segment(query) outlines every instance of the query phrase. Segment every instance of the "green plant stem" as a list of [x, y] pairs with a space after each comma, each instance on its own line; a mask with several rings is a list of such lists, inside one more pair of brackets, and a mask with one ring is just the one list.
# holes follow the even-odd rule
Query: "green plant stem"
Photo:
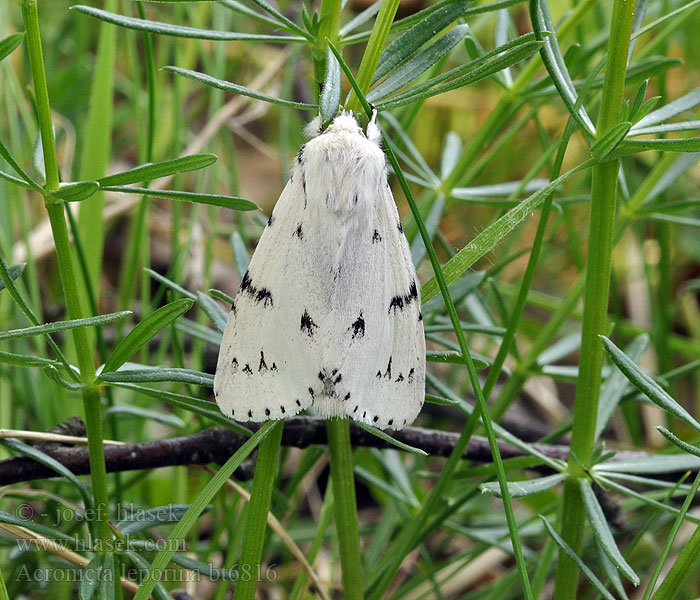
[[[564, 487], [564, 498], [560, 529], [564, 541], [578, 554], [581, 550], [585, 520], [583, 504], [576, 481], [590, 465], [595, 443], [595, 431], [603, 356], [603, 348], [599, 337], [606, 329], [612, 253], [614, 242], [617, 183], [619, 160], [610, 160], [592, 168], [591, 211], [588, 244], [588, 255], [579, 372], [575, 404], [569, 471], [571, 478]], [[600, 111], [596, 129], [598, 140], [620, 121], [629, 44], [635, 3], [631, 0], [621, 0], [614, 3], [608, 49], [608, 56]], [[555, 600], [575, 599], [579, 574], [573, 561], [560, 552], [555, 585]]]
[[253, 600], [255, 593], [267, 524], [267, 520], [279, 454], [284, 421], [280, 420], [275, 425], [267, 436], [260, 442], [250, 500], [248, 506], [244, 537], [241, 553], [239, 575], [235, 589], [234, 600]]
[[[46, 177], [45, 194], [44, 198], [55, 243], [58, 266], [68, 313], [71, 319], [85, 318], [87, 314], [74, 263], [64, 212], [64, 202], [53, 198], [49, 193], [59, 188], [59, 179], [49, 101], [39, 29], [37, 5], [36, 0], [22, 0], [21, 4], [31, 68], [34, 82]], [[72, 330], [80, 372], [81, 381], [84, 385], [82, 392], [89, 443], [91, 471], [96, 512], [96, 535], [105, 550], [111, 542], [111, 532], [108, 526], [109, 511], [101, 420], [100, 390], [92, 385], [95, 378], [95, 369], [92, 349], [85, 328], [77, 328]]]
[[700, 525], [695, 530], [690, 538], [684, 545], [679, 555], [652, 598], [652, 600], [671, 600], [676, 597], [685, 579], [693, 573], [697, 572], [696, 565], [700, 557]]
[[51, 117], [50, 106], [39, 27], [37, 0], [20, 0], [23, 20], [26, 32], [26, 41], [28, 50], [30, 66], [33, 76], [39, 125], [42, 141], [42, 148], [44, 157], [45, 181], [45, 189], [49, 192], [57, 190], [60, 182], [54, 141], [54, 135]]
[[361, 600], [363, 596], [359, 530], [357, 514], [352, 453], [349, 430], [349, 420], [335, 418], [326, 420], [330, 461], [336, 522], [336, 529], [341, 561], [344, 596], [345, 600]]
[[[368, 91], [380, 57], [385, 45], [390, 29], [399, 6], [400, 0], [384, 0], [377, 16], [356, 77], [357, 85], [364, 95]], [[360, 111], [362, 105], [359, 97], [352, 89], [346, 108], [354, 112]]]

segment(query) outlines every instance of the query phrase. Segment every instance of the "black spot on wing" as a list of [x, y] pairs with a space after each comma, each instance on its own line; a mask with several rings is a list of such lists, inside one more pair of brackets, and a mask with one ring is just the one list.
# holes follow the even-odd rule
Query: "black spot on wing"
[[270, 214], [267, 224], [268, 228], [269, 227], [273, 224], [274, 220], [274, 215], [272, 214]]
[[243, 368], [243, 372], [252, 376], [253, 372], [249, 364], [250, 363], [246, 363], [245, 367]]
[[414, 299], [416, 299], [418, 295], [417, 292], [417, 286], [415, 281], [413, 281], [409, 289], [409, 296]]
[[378, 416], [374, 416], [373, 421], [374, 422], [376, 423], [377, 422], [379, 418]]
[[252, 416], [252, 410], [249, 410], [248, 413], [248, 417], [251, 418], [252, 418], [253, 414]]
[[388, 312], [391, 313], [392, 309], [397, 310], [403, 310], [404, 306], [404, 296], [394, 296], [391, 301]]
[[352, 339], [360, 338], [364, 336], [365, 330], [365, 322], [361, 311], [358, 317], [352, 324], [347, 331], [352, 333]]
[[299, 238], [297, 239], [303, 240], [304, 235], [302, 225], [303, 224], [299, 223], [296, 228], [293, 234], [293, 236]]
[[350, 397], [351, 395], [349, 391], [345, 396], [344, 395], [343, 401], [347, 401]]
[[231, 364], [234, 372], [235, 371], [236, 371], [239, 365], [239, 364], [236, 357], [235, 356], [232, 360]]
[[408, 374], [407, 378], [408, 384], [413, 383], [415, 369], [413, 368], [411, 368]]
[[393, 423], [393, 418], [388, 421], [388, 426], [391, 426]]
[[390, 356], [387, 366], [386, 372], [384, 373], [384, 377], [387, 378], [391, 378], [391, 370], [392, 360], [392, 356]]
[[301, 146], [299, 151], [297, 155], [297, 161], [302, 164], [304, 156], [305, 144]]
[[382, 238], [378, 230], [375, 229], [373, 235], [372, 239], [372, 243], [377, 243], [381, 241], [383, 239]]
[[402, 373], [400, 373], [395, 381], [396, 383], [404, 381], [404, 378]]
[[397, 224], [398, 231], [403, 234], [403, 229], [400, 221], [398, 221]]
[[264, 353], [261, 349], [260, 356], [260, 360], [258, 368], [258, 372], [267, 371], [268, 369], [267, 365], [264, 358]]
[[301, 403], [299, 399], [296, 399], [296, 404], [300, 407], [301, 407]]
[[285, 407], [282, 405], [280, 405], [280, 410], [282, 414], [285, 414], [286, 412]]
[[273, 300], [271, 292], [265, 288], [261, 288], [256, 292], [255, 298], [258, 303], [262, 302], [264, 307], [271, 306], [273, 305]]
[[315, 331], [318, 327], [309, 315], [306, 309], [301, 317], [300, 326], [300, 330], [306, 333], [309, 337], [313, 337]]
[[[418, 296], [416, 281], [413, 281], [410, 286], [408, 293], [404, 295], [396, 295], [391, 299], [388, 312], [399, 310], [401, 311], [413, 302], [417, 302]], [[422, 316], [418, 319], [421, 320]]]
[[241, 282], [240, 289], [242, 292], [247, 290], [251, 286], [251, 282], [250, 277], [248, 271], [246, 271]]
[[270, 412], [269, 408], [265, 408], [265, 412], [266, 416], [270, 416]]

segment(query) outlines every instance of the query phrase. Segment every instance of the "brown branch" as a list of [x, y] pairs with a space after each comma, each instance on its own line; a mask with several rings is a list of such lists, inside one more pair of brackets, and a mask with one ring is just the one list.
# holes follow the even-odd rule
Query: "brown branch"
[[[224, 427], [212, 427], [192, 435], [118, 446], [104, 446], [107, 472], [126, 471], [180, 465], [217, 463], [222, 465], [248, 439]], [[459, 438], [459, 434], [419, 428], [408, 427], [392, 434], [395, 439], [411, 446], [422, 449], [432, 456], [447, 457]], [[327, 443], [325, 420], [318, 418], [298, 417], [285, 421], [282, 445], [303, 448], [313, 445], [323, 445]], [[57, 476], [54, 471], [30, 458], [21, 456], [0, 461], [0, 485], [4, 485]], [[41, 449], [77, 475], [89, 474], [89, 456], [87, 448], [64, 446], [53, 444], [41, 444]], [[473, 435], [463, 456], [464, 459], [485, 463], [491, 462], [491, 454], [487, 439]], [[351, 440], [353, 445], [380, 448], [396, 448], [351, 422]], [[568, 445], [531, 444], [536, 449], [547, 457], [566, 460], [569, 453]], [[528, 454], [505, 442], [499, 441], [500, 452], [503, 459], [528, 456]], [[650, 456], [643, 452], [618, 452], [611, 460], [626, 460], [644, 458]], [[546, 466], [538, 466], [537, 470], [549, 470]], [[249, 473], [239, 473], [243, 477], [247, 477]]]

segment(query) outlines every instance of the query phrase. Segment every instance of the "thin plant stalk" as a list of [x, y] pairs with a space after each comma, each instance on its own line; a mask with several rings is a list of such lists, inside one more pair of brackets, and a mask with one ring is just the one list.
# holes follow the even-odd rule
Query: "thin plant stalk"
[[[86, 306], [75, 267], [64, 212], [64, 202], [50, 195], [59, 188], [59, 177], [50, 107], [39, 28], [37, 0], [21, 0], [21, 7], [32, 74], [34, 83], [46, 178], [44, 198], [55, 242], [58, 266], [68, 313], [71, 319], [83, 318], [87, 316]], [[101, 390], [94, 385], [95, 373], [93, 354], [85, 329], [77, 328], [72, 330], [80, 372], [80, 377], [83, 384], [82, 393], [87, 431], [95, 508], [95, 533], [104, 550], [111, 544], [111, 533], [108, 526], [109, 510], [106, 472], [103, 447], [101, 403]]]
[[256, 464], [251, 493], [251, 500], [248, 506], [244, 537], [239, 565], [239, 572], [234, 596], [234, 600], [253, 600], [257, 583], [267, 524], [267, 520], [279, 454], [284, 421], [280, 419], [260, 444]]
[[[599, 337], [606, 331], [612, 255], [614, 240], [619, 160], [609, 160], [592, 168], [591, 210], [588, 244], [588, 255], [579, 372], [575, 402], [569, 470], [571, 477], [565, 484], [560, 529], [564, 540], [577, 554], [581, 551], [585, 519], [585, 513], [577, 479], [584, 476], [584, 470], [590, 466], [595, 442], [595, 430], [604, 350]], [[608, 55], [600, 111], [596, 128], [598, 140], [620, 121], [630, 38], [635, 3], [630, 0], [614, 2], [608, 49]], [[556, 600], [568, 600], [576, 597], [579, 575], [576, 564], [561, 552], [558, 561], [554, 596]]]
[[341, 561], [344, 596], [345, 600], [359, 600], [363, 598], [361, 553], [355, 490], [353, 464], [348, 419], [333, 418], [326, 421], [331, 472], [333, 489], [336, 529]]

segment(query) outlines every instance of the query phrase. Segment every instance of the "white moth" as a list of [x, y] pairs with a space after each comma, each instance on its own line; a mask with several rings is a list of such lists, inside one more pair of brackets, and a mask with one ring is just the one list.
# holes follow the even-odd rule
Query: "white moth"
[[379, 146], [381, 134], [373, 118], [364, 133], [350, 113], [343, 113], [324, 131], [313, 121], [317, 136], [302, 146], [294, 162], [291, 176], [274, 209], [244, 277], [225, 329], [214, 381], [214, 393], [221, 412], [238, 421], [260, 421], [290, 417], [307, 408], [324, 417], [347, 417], [376, 427], [399, 429], [412, 422], [423, 405], [425, 382], [425, 343], [417, 277], [387, 178], [384, 154]]

